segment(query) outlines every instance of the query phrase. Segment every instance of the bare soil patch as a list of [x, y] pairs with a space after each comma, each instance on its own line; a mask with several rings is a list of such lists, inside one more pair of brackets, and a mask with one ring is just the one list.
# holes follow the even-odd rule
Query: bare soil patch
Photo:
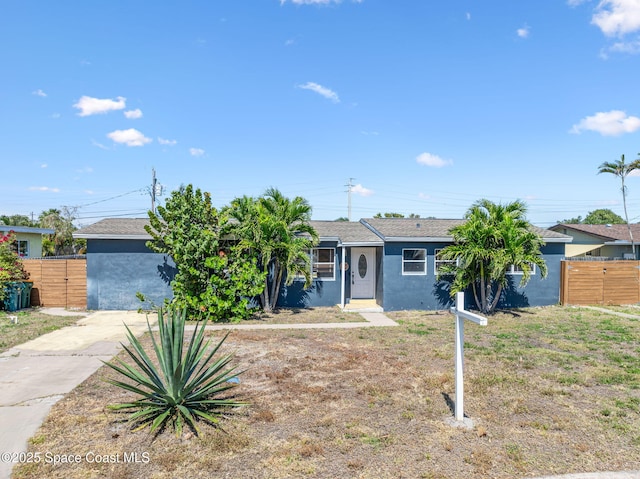
[[[469, 325], [466, 329], [465, 374], [465, 413], [476, 422], [472, 430], [453, 428], [445, 421], [452, 416], [454, 335], [453, 316], [444, 312], [399, 312], [386, 314], [400, 323], [400, 328], [234, 331], [222, 349], [235, 352], [238, 365], [247, 369], [236, 392], [252, 404], [222, 423], [226, 432], [204, 425], [199, 439], [185, 433], [180, 439], [169, 433], [154, 438], [144, 431], [134, 432], [115, 414], [104, 409], [107, 404], [133, 399], [130, 395], [102, 381], [115, 373], [104, 367], [54, 406], [40, 431], [31, 439], [30, 452], [43, 454], [42, 462], [19, 465], [14, 471], [15, 478], [294, 478], [512, 478], [564, 473], [638, 469], [640, 462], [640, 325], [637, 321], [587, 309], [554, 307], [499, 313], [489, 318], [488, 327]], [[80, 463], [54, 465], [43, 460], [44, 454], [79, 455]]]

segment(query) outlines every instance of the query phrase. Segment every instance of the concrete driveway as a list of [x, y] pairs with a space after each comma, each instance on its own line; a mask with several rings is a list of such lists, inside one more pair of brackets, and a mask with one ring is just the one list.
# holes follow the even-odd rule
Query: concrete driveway
[[[0, 478], [9, 478], [14, 465], [19, 459], [19, 453], [26, 451], [28, 439], [34, 435], [54, 404], [103, 365], [101, 361], [108, 361], [121, 350], [120, 342], [126, 341], [126, 330], [122, 323], [127, 324], [137, 336], [147, 329], [146, 315], [133, 312], [100, 311], [85, 316], [75, 324], [42, 336], [0, 354]], [[155, 315], [151, 314], [149, 319], [155, 322]], [[57, 311], [42, 311], [54, 315]]]

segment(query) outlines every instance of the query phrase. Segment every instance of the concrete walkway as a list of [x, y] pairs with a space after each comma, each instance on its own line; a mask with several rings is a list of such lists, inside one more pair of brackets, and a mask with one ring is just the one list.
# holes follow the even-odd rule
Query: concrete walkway
[[[138, 335], [147, 330], [146, 316], [133, 312], [100, 311], [90, 314], [75, 324], [47, 334], [0, 354], [0, 478], [9, 478], [18, 453], [26, 451], [28, 439], [34, 435], [54, 404], [103, 365], [101, 361], [108, 361], [121, 350], [120, 342], [126, 341], [124, 322]], [[42, 310], [48, 314], [65, 314], [65, 311], [52, 311]]]

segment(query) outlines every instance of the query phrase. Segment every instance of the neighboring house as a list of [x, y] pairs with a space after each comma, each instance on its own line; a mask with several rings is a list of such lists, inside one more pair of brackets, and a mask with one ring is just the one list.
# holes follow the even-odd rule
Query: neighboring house
[[636, 249], [636, 254], [632, 254], [628, 228], [626, 224], [599, 225], [583, 224], [570, 224], [560, 223], [550, 228], [550, 230], [573, 237], [572, 245], [567, 245], [566, 252], [567, 258], [582, 257], [617, 259], [637, 259], [638, 244], [640, 244], [640, 224], [630, 224]]
[[[303, 278], [296, 279], [291, 285], [282, 287], [278, 304], [285, 307], [344, 306], [354, 300], [369, 300], [385, 311], [414, 309], [433, 310], [446, 308], [451, 305], [448, 280], [437, 280], [437, 271], [445, 262], [438, 259], [438, 252], [454, 241], [448, 231], [465, 220], [449, 220], [384, 218], [380, 219], [363, 219], [358, 222], [311, 221], [321, 240], [311, 253], [313, 285], [305, 290]], [[135, 295], [139, 291], [158, 304], [171, 295], [169, 284], [175, 273], [175, 265], [168, 256], [151, 252], [144, 243], [151, 239], [144, 229], [147, 219], [106, 219], [74, 233], [74, 237], [87, 239], [87, 308], [92, 309], [136, 309], [141, 306]], [[560, 284], [560, 261], [565, 255], [565, 246], [572, 238], [561, 233], [534, 227], [546, 242], [541, 251], [548, 267], [548, 278], [542, 279], [536, 268], [527, 287], [519, 288], [521, 272], [512, 270], [499, 307], [516, 307], [558, 304]]]
[[19, 226], [10, 226], [0, 224], [0, 235], [5, 235], [12, 231], [16, 234], [18, 253], [22, 258], [37, 258], [42, 256], [42, 234], [54, 234], [55, 230], [47, 228], [39, 228]]

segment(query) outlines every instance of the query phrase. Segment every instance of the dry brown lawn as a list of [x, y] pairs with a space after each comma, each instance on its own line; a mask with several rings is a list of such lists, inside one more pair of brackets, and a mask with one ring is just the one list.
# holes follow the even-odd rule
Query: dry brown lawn
[[[24, 464], [13, 470], [16, 478], [295, 478], [512, 478], [576, 472], [640, 469], [640, 322], [586, 309], [550, 307], [495, 314], [486, 328], [471, 324], [466, 327], [465, 374], [465, 412], [476, 424], [472, 430], [448, 426], [454, 394], [454, 318], [446, 312], [399, 312], [386, 314], [400, 323], [398, 328], [243, 331], [232, 332], [223, 349], [236, 352], [236, 364], [247, 369], [235, 391], [252, 404], [222, 422], [225, 432], [203, 425], [200, 437], [167, 433], [154, 438], [146, 431], [132, 432], [117, 414], [107, 411], [105, 405], [130, 399], [130, 395], [102, 381], [115, 373], [103, 368], [55, 405], [39, 432], [32, 438], [29, 451], [43, 454], [40, 464]], [[79, 455], [80, 463], [51, 465], [54, 455]], [[326, 309], [326, 316], [338, 314], [332, 309]]]

